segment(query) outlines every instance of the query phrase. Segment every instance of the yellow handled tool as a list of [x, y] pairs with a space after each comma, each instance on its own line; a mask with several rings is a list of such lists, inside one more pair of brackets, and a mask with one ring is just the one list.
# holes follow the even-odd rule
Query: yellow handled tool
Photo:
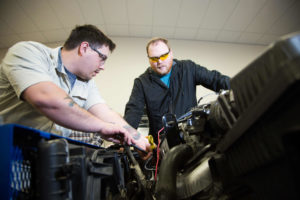
[[153, 136], [151, 135], [149, 135], [145, 137], [149, 140], [147, 141], [149, 141], [151, 150], [158, 148], [157, 147], [155, 143], [154, 142]]

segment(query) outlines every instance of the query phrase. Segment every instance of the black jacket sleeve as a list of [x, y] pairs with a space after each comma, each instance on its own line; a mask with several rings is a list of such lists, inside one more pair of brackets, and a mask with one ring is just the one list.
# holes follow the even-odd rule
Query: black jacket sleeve
[[196, 85], [201, 85], [207, 88], [217, 92], [221, 89], [230, 89], [230, 79], [228, 76], [224, 75], [223, 75], [219, 72], [215, 70], [211, 70], [211, 71], [206, 68], [201, 66], [194, 63], [194, 67], [195, 79]]
[[140, 82], [139, 78], [135, 79], [134, 84], [129, 100], [126, 105], [125, 109], [125, 113], [124, 118], [133, 128], [138, 128], [141, 118], [144, 112], [144, 110], [145, 100], [141, 82]]

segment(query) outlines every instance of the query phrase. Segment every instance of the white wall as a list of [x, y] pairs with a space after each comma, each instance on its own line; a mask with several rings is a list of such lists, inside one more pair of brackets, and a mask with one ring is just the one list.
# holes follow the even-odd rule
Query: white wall
[[[104, 71], [99, 73], [95, 80], [103, 97], [112, 109], [123, 115], [124, 111], [125, 105], [129, 98], [133, 84], [134, 78], [144, 72], [149, 65], [145, 48], [148, 39], [144, 38], [120, 38], [112, 37], [113, 41], [118, 45], [107, 61]], [[169, 42], [173, 51], [174, 57], [178, 59], [190, 59], [201, 65], [206, 67], [211, 70], [215, 69], [223, 73], [232, 77], [263, 52], [266, 48], [266, 46], [245, 45], [224, 43], [214, 43], [197, 41], [177, 40], [170, 40]], [[198, 98], [211, 92], [202, 87], [198, 87], [197, 92]], [[0, 52], [0, 60], [5, 56], [6, 49], [2, 49]], [[208, 102], [212, 100], [211, 98], [206, 98], [201, 102]], [[47, 44], [52, 47], [59, 45], [59, 43], [54, 44]]]

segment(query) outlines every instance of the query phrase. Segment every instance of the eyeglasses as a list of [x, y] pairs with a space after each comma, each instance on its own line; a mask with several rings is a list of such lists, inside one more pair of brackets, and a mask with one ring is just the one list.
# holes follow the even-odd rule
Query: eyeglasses
[[163, 61], [167, 59], [170, 52], [170, 48], [169, 51], [166, 53], [158, 57], [149, 57], [148, 55], [149, 60], [153, 62], [159, 62], [157, 61], [162, 60]]
[[98, 50], [94, 48], [91, 46], [90, 47], [93, 51], [97, 52], [99, 56], [103, 62], [107, 59], [107, 56], [103, 54]]

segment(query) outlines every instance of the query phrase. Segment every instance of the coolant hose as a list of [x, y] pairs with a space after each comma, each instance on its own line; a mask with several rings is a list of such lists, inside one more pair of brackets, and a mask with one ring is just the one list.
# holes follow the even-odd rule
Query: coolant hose
[[184, 164], [188, 160], [193, 156], [193, 152], [192, 147], [186, 144], [182, 144], [174, 147], [165, 155], [162, 161], [160, 168], [157, 185], [156, 186], [156, 196], [158, 200], [162, 200], [171, 199], [173, 200], [176, 199], [176, 177], [178, 169], [180, 169]]

